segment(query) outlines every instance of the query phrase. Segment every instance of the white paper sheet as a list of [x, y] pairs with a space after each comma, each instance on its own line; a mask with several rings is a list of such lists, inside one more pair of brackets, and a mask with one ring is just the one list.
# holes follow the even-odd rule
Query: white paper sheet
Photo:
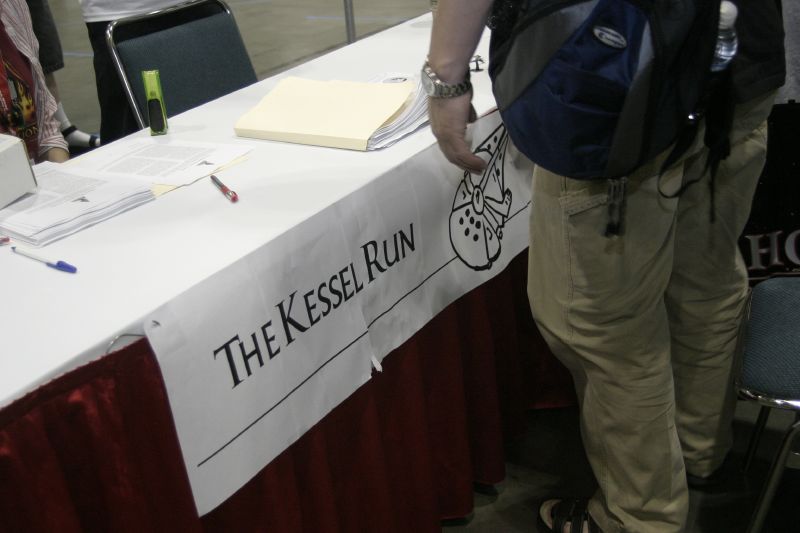
[[69, 166], [72, 170], [87, 172], [98, 172], [109, 178], [127, 177], [131, 178], [144, 179], [153, 184], [182, 185], [191, 183], [214, 172], [251, 151], [250, 146], [240, 145], [226, 145], [152, 138], [147, 139], [136, 138], [117, 141], [119, 145], [107, 150], [105, 157], [100, 158], [96, 157], [87, 162], [79, 159]]
[[427, 97], [422, 87], [418, 76], [411, 76], [405, 73], [389, 72], [369, 81], [376, 83], [401, 83], [407, 81], [413, 82], [416, 88], [411, 94], [400, 111], [373, 133], [369, 140], [367, 150], [374, 150], [389, 147], [408, 135], [409, 135], [428, 123], [427, 102]]

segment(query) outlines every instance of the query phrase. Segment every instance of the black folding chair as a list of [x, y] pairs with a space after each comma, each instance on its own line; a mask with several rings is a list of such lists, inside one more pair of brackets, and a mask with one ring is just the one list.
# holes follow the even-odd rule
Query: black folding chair
[[743, 349], [742, 370], [739, 380], [739, 392], [741, 396], [759, 403], [761, 408], [745, 459], [745, 469], [749, 468], [755, 455], [760, 437], [772, 408], [789, 409], [795, 411], [795, 422], [786, 430], [781, 447], [774, 459], [749, 526], [748, 533], [758, 533], [762, 527], [800, 428], [800, 277], [776, 277], [757, 284], [752, 291]]
[[167, 116], [175, 115], [251, 84], [258, 80], [233, 16], [228, 6], [222, 0], [195, 0], [143, 15], [123, 18], [110, 23], [106, 31], [106, 41], [135, 117], [141, 129], [148, 126], [147, 105], [141, 71], [158, 69]]

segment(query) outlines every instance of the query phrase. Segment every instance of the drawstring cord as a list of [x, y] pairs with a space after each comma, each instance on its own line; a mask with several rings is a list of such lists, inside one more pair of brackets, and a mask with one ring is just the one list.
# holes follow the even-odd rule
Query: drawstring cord
[[[669, 156], [661, 169], [659, 176], [659, 193], [666, 198], [674, 198], [680, 196], [687, 188], [701, 180], [707, 172], [709, 176], [709, 189], [710, 197], [709, 216], [710, 222], [714, 223], [716, 219], [715, 212], [716, 178], [720, 163], [730, 155], [731, 148], [729, 136], [732, 130], [735, 106], [735, 100], [730, 70], [729, 69], [717, 74], [713, 82], [711, 97], [707, 100], [705, 112], [705, 129], [704, 142], [708, 152], [704, 170], [700, 177], [682, 185], [675, 194], [665, 194], [660, 187], [660, 179], [666, 169], [679, 158]], [[690, 131], [696, 127], [697, 115], [693, 115], [690, 119]]]
[[605, 237], [618, 236], [623, 233], [625, 216], [626, 200], [627, 177], [616, 178], [608, 179], [608, 219], [605, 233]]

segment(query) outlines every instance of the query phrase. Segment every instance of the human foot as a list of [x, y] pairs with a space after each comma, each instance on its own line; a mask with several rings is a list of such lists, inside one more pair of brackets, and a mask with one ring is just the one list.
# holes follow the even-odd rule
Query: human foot
[[597, 525], [588, 513], [587, 504], [587, 500], [569, 499], [551, 499], [543, 502], [539, 509], [539, 516], [544, 525], [551, 531], [559, 533], [602, 533]]

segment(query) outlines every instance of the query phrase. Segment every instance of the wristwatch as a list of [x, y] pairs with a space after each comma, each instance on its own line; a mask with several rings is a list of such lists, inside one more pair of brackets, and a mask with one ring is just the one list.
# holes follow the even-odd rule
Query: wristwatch
[[423, 88], [428, 96], [432, 98], [451, 98], [460, 96], [470, 91], [472, 87], [470, 80], [469, 71], [467, 71], [464, 81], [456, 84], [450, 84], [442, 81], [432, 69], [426, 59], [421, 71], [421, 80]]

